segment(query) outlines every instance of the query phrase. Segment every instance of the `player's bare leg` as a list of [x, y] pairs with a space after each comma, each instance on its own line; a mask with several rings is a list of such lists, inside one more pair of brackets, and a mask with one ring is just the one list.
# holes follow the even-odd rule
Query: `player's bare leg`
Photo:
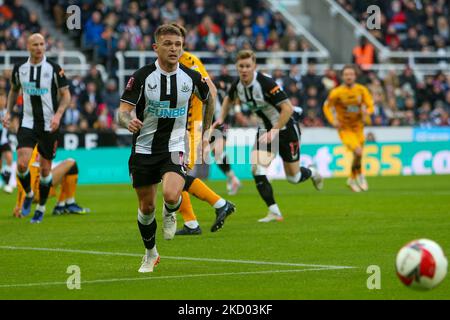
[[163, 231], [164, 239], [169, 240], [173, 239], [175, 235], [177, 226], [176, 219], [176, 212], [180, 207], [182, 200], [181, 192], [182, 193], [185, 181], [184, 177], [174, 172], [168, 172], [163, 175], [162, 180], [162, 189], [164, 201], [163, 208]]
[[138, 214], [138, 225], [144, 245], [146, 249], [145, 255], [143, 256], [141, 268], [138, 271], [142, 273], [153, 272], [154, 267], [160, 262], [160, 258], [156, 248], [155, 238], [157, 226], [155, 218], [155, 207], [157, 191], [157, 184], [140, 187], [135, 189], [137, 194], [139, 203]]
[[78, 168], [75, 159], [67, 159], [62, 162], [52, 169], [52, 186], [55, 187], [61, 184], [61, 189], [57, 204], [53, 210], [53, 215], [60, 215], [64, 213], [83, 214], [90, 212], [90, 208], [85, 208], [78, 205], [75, 200], [75, 196], [77, 184], [78, 176]]
[[20, 182], [24, 189], [26, 194], [24, 202], [22, 209], [22, 215], [26, 216], [30, 213], [31, 209], [32, 202], [34, 197], [34, 194], [31, 187], [31, 179], [30, 172], [28, 166], [30, 160], [32, 155], [33, 149], [34, 148], [24, 147], [17, 150], [18, 155], [17, 164], [17, 175]]
[[319, 191], [323, 189], [323, 178], [319, 173], [315, 166], [309, 166], [308, 168], [299, 166], [299, 160], [294, 162], [283, 162], [284, 169], [288, 182], [296, 184], [303, 182], [310, 178], [315, 188]]
[[347, 181], [347, 184], [350, 189], [354, 192], [361, 192], [362, 190], [357, 181], [358, 171], [360, 170], [361, 166], [361, 162], [362, 152], [360, 148], [356, 148], [352, 151], [353, 155], [353, 158], [351, 168], [351, 174]]
[[362, 173], [362, 158], [363, 150], [361, 146], [354, 151], [354, 160], [352, 166], [352, 170], [355, 169], [355, 179], [357, 184], [362, 191], [368, 191], [369, 186], [365, 177]]

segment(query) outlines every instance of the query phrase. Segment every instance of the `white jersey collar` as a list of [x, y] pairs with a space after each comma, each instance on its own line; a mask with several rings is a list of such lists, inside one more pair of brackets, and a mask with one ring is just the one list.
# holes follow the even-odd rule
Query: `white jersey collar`
[[177, 63], [177, 66], [175, 70], [171, 72], [164, 71], [160, 66], [158, 60], [156, 60], [155, 63], [156, 67], [159, 71], [162, 74], [166, 76], [171, 76], [176, 74], [179, 68], [179, 63]]
[[39, 66], [46, 62], [46, 60], [47, 60], [45, 55], [44, 55], [42, 60], [38, 63], [37, 64], [33, 64], [31, 63], [31, 59], [29, 56], [28, 60], [28, 63], [32, 66]]

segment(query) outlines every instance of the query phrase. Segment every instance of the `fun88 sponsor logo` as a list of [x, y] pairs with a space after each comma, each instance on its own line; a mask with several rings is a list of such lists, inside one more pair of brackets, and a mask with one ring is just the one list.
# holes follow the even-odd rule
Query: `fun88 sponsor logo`
[[186, 106], [185, 106], [178, 108], [170, 108], [170, 102], [168, 101], [158, 101], [150, 100], [146, 109], [146, 113], [159, 118], [176, 118], [181, 117], [186, 115]]
[[38, 96], [46, 94], [49, 92], [48, 88], [36, 88], [36, 83], [32, 82], [25, 82], [23, 86], [23, 88], [24, 92], [31, 96]]

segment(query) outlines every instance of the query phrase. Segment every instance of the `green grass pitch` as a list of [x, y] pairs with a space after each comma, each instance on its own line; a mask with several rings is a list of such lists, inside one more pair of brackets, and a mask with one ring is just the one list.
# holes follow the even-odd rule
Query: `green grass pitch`
[[[177, 237], [171, 241], [163, 240], [161, 228], [161, 198], [158, 199], [157, 216], [158, 223], [157, 246], [162, 259], [154, 274], [138, 274], [143, 248], [136, 224], [136, 197], [130, 185], [110, 185], [80, 186], [76, 197], [80, 204], [91, 208], [92, 213], [84, 216], [68, 215], [54, 217], [50, 214], [56, 199], [49, 200], [47, 213], [41, 225], [30, 225], [29, 217], [19, 220], [11, 216], [15, 197], [0, 193], [0, 299], [450, 299], [450, 276], [436, 289], [426, 292], [414, 291], [403, 286], [396, 277], [394, 263], [396, 254], [402, 245], [415, 238], [428, 238], [438, 241], [448, 256], [450, 252], [450, 176], [424, 176], [419, 177], [383, 177], [369, 178], [370, 191], [362, 194], [351, 193], [345, 186], [345, 179], [328, 179], [322, 192], [315, 191], [311, 184], [292, 185], [284, 181], [273, 182], [276, 199], [285, 217], [284, 222], [263, 224], [256, 221], [266, 214], [265, 204], [258, 196], [253, 181], [246, 181], [238, 196], [226, 197], [236, 204], [238, 211], [228, 218], [223, 229], [215, 233], [210, 233], [209, 228], [215, 216], [212, 208], [196, 199], [191, 200], [203, 230], [202, 236]], [[80, 266], [81, 274], [81, 290], [69, 290], [66, 285], [68, 276], [67, 268], [72, 265]], [[381, 289], [369, 290], [367, 268], [372, 265], [380, 266]], [[226, 195], [224, 182], [207, 182], [218, 193]], [[179, 215], [178, 225], [183, 224]]]

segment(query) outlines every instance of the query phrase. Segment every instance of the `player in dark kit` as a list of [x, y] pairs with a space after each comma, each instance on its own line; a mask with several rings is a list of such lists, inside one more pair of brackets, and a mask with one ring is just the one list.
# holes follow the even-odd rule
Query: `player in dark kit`
[[28, 37], [27, 48], [30, 54], [29, 58], [26, 62], [14, 66], [11, 82], [11, 89], [8, 96], [8, 109], [4, 117], [3, 123], [5, 127], [9, 129], [9, 119], [21, 88], [23, 95], [23, 118], [17, 134], [18, 144], [17, 176], [26, 193], [21, 214], [26, 215], [30, 213], [34, 195], [32, 191], [28, 166], [34, 148], [37, 144], [40, 156], [40, 199], [30, 223], [41, 223], [45, 210], [45, 206], [52, 183], [52, 176], [51, 172], [52, 162], [56, 154], [58, 130], [61, 118], [70, 101], [70, 94], [66, 78], [63, 69], [55, 63], [45, 58], [45, 39], [41, 34], [37, 33]]
[[[164, 200], [163, 211], [163, 234], [173, 235], [176, 231], [176, 212], [179, 208], [182, 200], [181, 194], [185, 183], [186, 172], [184, 159], [186, 139], [186, 128], [190, 97], [194, 94], [206, 103], [206, 109], [211, 111], [205, 112], [203, 127], [204, 132], [210, 128], [215, 100], [209, 95], [209, 87], [199, 73], [178, 63], [182, 51], [183, 39], [180, 31], [177, 27], [170, 25], [161, 25], [155, 32], [155, 43], [153, 47], [158, 56], [156, 61], [137, 70], [129, 80], [121, 99], [119, 114], [119, 123], [133, 133], [132, 153], [129, 160], [129, 168], [133, 186], [136, 191], [139, 203], [138, 212], [138, 225], [146, 250], [139, 272], [152, 272], [154, 268], [159, 262], [160, 258], [155, 245], [156, 222], [155, 217], [155, 204], [158, 184], [162, 181], [162, 192]], [[130, 114], [135, 108], [136, 118]]]
[[252, 50], [243, 50], [238, 53], [236, 63], [239, 79], [233, 84], [223, 102], [221, 115], [218, 120], [214, 123], [213, 128], [222, 124], [231, 106], [237, 101], [244, 104], [258, 116], [259, 122], [259, 127], [251, 159], [253, 176], [259, 193], [268, 207], [269, 211], [266, 217], [262, 218], [258, 222], [282, 221], [283, 217], [279, 208], [275, 201], [272, 187], [266, 175], [267, 168], [278, 152], [283, 160], [284, 169], [288, 182], [295, 184], [303, 182], [311, 178], [316, 189], [320, 190], [323, 186], [323, 179], [314, 167], [305, 168], [299, 166], [300, 156], [300, 129], [296, 121], [292, 117], [294, 110], [292, 105], [286, 94], [276, 83], [272, 78], [256, 71], [256, 56]]

